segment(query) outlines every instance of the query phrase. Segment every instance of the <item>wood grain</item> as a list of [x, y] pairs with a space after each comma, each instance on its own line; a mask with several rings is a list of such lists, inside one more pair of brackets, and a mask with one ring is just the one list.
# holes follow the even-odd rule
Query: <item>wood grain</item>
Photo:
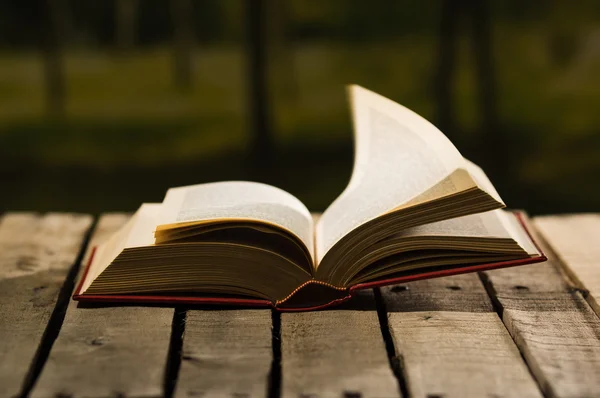
[[600, 214], [580, 214], [578, 215], [550, 216], [534, 218], [534, 224], [540, 234], [552, 249], [555, 256], [576, 286], [585, 292], [585, 297], [596, 313], [600, 317]]
[[516, 346], [496, 313], [482, 284], [476, 273], [414, 282], [392, 287], [383, 288], [382, 292], [397, 355], [400, 359], [408, 390], [413, 397], [542, 397]]
[[563, 277], [557, 259], [532, 228], [534, 235], [549, 258], [549, 262], [486, 272], [487, 285], [502, 311], [502, 319], [535, 376], [545, 395], [552, 397], [585, 397], [600, 396], [600, 320], [596, 315], [577, 289], [573, 289]]
[[[166, 361], [168, 353], [173, 310], [168, 308], [136, 307], [109, 307], [91, 308], [79, 307], [77, 302], [70, 301], [61, 331], [51, 350], [46, 366], [32, 392], [31, 397], [49, 397], [66, 396], [74, 398], [79, 397], [162, 397]], [[90, 246], [106, 238], [126, 221], [128, 216], [121, 214], [102, 215]]]
[[91, 225], [92, 217], [86, 215], [64, 214], [49, 214], [42, 216], [30, 213], [11, 213], [0, 218], [0, 396], [9, 397], [17, 395], [21, 390], [24, 381], [33, 361], [67, 275], [75, 262], [84, 240], [85, 235]]
[[[282, 396], [287, 397], [392, 397], [400, 396], [397, 381], [391, 369], [383, 340], [372, 294], [362, 296], [359, 300], [368, 300], [368, 311], [354, 310], [350, 304], [344, 308], [326, 311], [302, 313], [284, 313], [281, 317], [282, 370]], [[365, 303], [360, 303], [358, 307], [365, 308]]]
[[272, 356], [271, 310], [239, 310], [205, 311], [191, 310], [187, 311], [182, 360], [176, 387], [175, 397], [206, 397], [213, 396], [236, 397], [267, 397]]

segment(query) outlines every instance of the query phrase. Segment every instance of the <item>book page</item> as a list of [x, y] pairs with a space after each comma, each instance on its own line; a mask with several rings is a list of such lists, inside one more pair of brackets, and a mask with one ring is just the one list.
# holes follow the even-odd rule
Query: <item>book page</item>
[[355, 159], [353, 173], [349, 184], [342, 194], [334, 201], [324, 213], [317, 226], [317, 257], [319, 262], [334, 244], [345, 235], [362, 224], [396, 208], [410, 201], [442, 181], [447, 182], [443, 185], [447, 190], [442, 195], [458, 190], [447, 177], [459, 168], [465, 168], [464, 158], [454, 146], [434, 125], [410, 110], [392, 101], [358, 86], [351, 86], [350, 90], [355, 132]]
[[314, 259], [313, 221], [307, 208], [294, 196], [278, 188], [261, 183], [240, 181], [228, 181], [195, 185], [169, 189], [163, 202], [161, 213], [158, 220], [158, 226], [181, 224], [189, 222], [214, 222], [232, 220], [255, 221], [273, 224], [290, 232], [298, 237], [308, 248], [310, 254]]
[[539, 252], [514, 213], [500, 209], [491, 211], [459, 217], [442, 221], [422, 225], [406, 229], [400, 233], [392, 235], [385, 240], [392, 240], [405, 237], [424, 237], [428, 236], [453, 237], [466, 237], [487, 238], [510, 239], [514, 240], [519, 247], [525, 252], [530, 255], [538, 255]]
[[409, 228], [391, 237], [410, 236], [440, 236], [463, 237], [507, 238], [514, 239], [513, 236], [505, 224], [506, 212], [499, 209], [483, 213], [469, 215], [427, 224]]
[[514, 213], [508, 212], [503, 212], [503, 216], [502, 220], [504, 227], [508, 230], [511, 235], [524, 250], [531, 256], [539, 255], [541, 254], [526, 230], [518, 219]]

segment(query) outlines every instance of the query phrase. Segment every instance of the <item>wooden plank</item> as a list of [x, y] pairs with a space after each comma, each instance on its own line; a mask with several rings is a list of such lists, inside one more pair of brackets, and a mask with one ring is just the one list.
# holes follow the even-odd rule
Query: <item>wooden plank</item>
[[30, 213], [11, 213], [0, 218], [0, 396], [6, 397], [15, 396], [19, 393], [33, 361], [67, 275], [74, 264], [79, 253], [86, 233], [91, 225], [92, 217], [86, 215], [64, 214], [49, 214], [42, 216]]
[[502, 397], [507, 396], [542, 397], [518, 350], [494, 309], [482, 284], [476, 273], [414, 282], [382, 289], [382, 295], [388, 315], [388, 323], [393, 337], [396, 354], [400, 359], [408, 390], [413, 397]]
[[599, 317], [600, 314], [600, 214], [580, 214], [578, 215], [548, 216], [534, 218], [534, 224], [539, 232], [550, 246], [566, 272], [577, 287], [583, 290], [586, 299]]
[[175, 395], [177, 397], [223, 396], [228, 397], [263, 397], [267, 396], [272, 358], [271, 310], [235, 310], [209, 311], [189, 310], [186, 317], [182, 359]]
[[[70, 301], [61, 331], [51, 350], [50, 355], [39, 379], [32, 392], [31, 397], [46, 397], [67, 396], [72, 398], [81, 397], [162, 397], [166, 361], [169, 347], [173, 309], [129, 306], [89, 308], [79, 307], [77, 302]], [[105, 238], [120, 227], [128, 217], [119, 213], [101, 216], [90, 247]]]
[[341, 309], [315, 312], [297, 313], [282, 313], [281, 318], [282, 391], [283, 397], [396, 397], [400, 395], [397, 381], [390, 366], [382, 335], [372, 293], [363, 295], [359, 300], [367, 301], [356, 305], [367, 310], [357, 310], [351, 305]]
[[546, 395], [552, 397], [583, 397], [600, 396], [600, 320], [579, 292], [571, 287], [563, 277], [557, 259], [531, 227], [531, 229], [549, 258], [548, 262], [520, 267], [497, 270], [485, 273], [488, 289], [500, 307], [503, 321], [527, 362], [531, 371]]

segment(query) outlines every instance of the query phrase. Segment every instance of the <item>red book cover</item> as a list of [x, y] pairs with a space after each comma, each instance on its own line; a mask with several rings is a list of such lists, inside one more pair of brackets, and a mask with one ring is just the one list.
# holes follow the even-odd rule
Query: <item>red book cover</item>
[[431, 269], [416, 273], [354, 285], [348, 288], [335, 289], [313, 280], [306, 283], [294, 291], [288, 298], [281, 302], [275, 303], [268, 300], [237, 297], [188, 295], [184, 296], [168, 295], [143, 295], [139, 294], [117, 295], [82, 295], [81, 291], [92, 261], [95, 249], [93, 249], [83, 274], [73, 296], [74, 300], [91, 303], [123, 303], [176, 305], [180, 304], [191, 305], [224, 305], [254, 307], [273, 307], [281, 311], [308, 311], [326, 308], [349, 300], [356, 291], [424, 279], [434, 278], [483, 271], [542, 262], [548, 260], [530, 233], [523, 213], [516, 212], [517, 217], [541, 255], [523, 259], [442, 269]]

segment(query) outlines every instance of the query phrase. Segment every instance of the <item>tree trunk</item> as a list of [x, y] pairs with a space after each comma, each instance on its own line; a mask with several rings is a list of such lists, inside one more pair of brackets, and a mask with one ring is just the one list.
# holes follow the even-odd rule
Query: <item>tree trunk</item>
[[244, 1], [246, 24], [246, 51], [247, 55], [246, 76], [249, 124], [251, 136], [251, 153], [253, 164], [258, 170], [257, 174], [263, 177], [271, 162], [273, 146], [269, 109], [269, 101], [267, 76], [268, 64], [266, 49], [267, 43], [265, 32], [265, 0]]
[[116, 0], [115, 8], [116, 14], [116, 32], [115, 36], [117, 48], [121, 54], [126, 54], [131, 51], [135, 44], [136, 34], [138, 0]]
[[437, 107], [435, 119], [439, 129], [445, 133], [451, 139], [456, 138], [456, 123], [454, 115], [455, 111], [453, 106], [452, 93], [453, 82], [455, 75], [455, 70], [457, 59], [459, 32], [459, 20], [462, 0], [443, 0], [442, 2], [439, 29], [437, 68], [436, 75], [434, 81], [434, 96]]
[[267, 23], [268, 37], [271, 53], [273, 75], [277, 80], [276, 84], [280, 85], [280, 91], [285, 99], [293, 100], [296, 96], [297, 92], [296, 73], [294, 59], [294, 50], [293, 43], [288, 33], [289, 7], [287, 0], [269, 0], [268, 5], [268, 18]]
[[40, 0], [39, 4], [41, 12], [41, 38], [40, 38], [42, 57], [46, 108], [49, 115], [53, 117], [63, 117], [65, 113], [66, 103], [66, 93], [65, 70], [61, 50], [62, 33], [64, 32], [64, 23], [66, 19], [65, 13], [67, 5], [66, 0]]
[[177, 89], [181, 91], [190, 91], [193, 85], [193, 58], [194, 34], [192, 14], [193, 10], [191, 0], [170, 0], [174, 39], [173, 46], [173, 74], [174, 84]]
[[496, 103], [497, 94], [493, 58], [493, 45], [491, 29], [490, 5], [488, 0], [469, 0], [466, 9], [470, 11], [471, 37], [475, 65], [476, 80], [481, 113], [480, 132], [479, 136], [482, 149], [485, 154], [483, 167], [493, 176], [500, 167], [506, 169], [505, 159], [511, 150], [508, 139], [498, 127]]

